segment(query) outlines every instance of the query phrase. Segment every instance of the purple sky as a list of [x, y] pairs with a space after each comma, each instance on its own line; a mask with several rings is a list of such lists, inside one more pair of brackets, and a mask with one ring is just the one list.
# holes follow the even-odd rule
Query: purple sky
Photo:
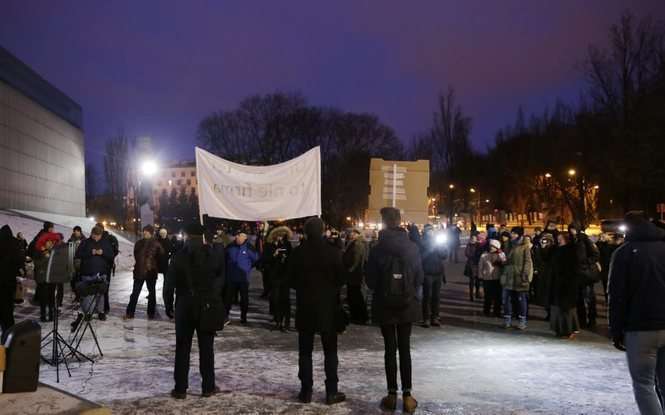
[[59, 1], [3, 0], [0, 9], [0, 43], [83, 106], [87, 157], [99, 159], [105, 138], [123, 129], [129, 136], [150, 135], [158, 145], [162, 159], [192, 159], [196, 127], [201, 118], [213, 111], [233, 108], [246, 95], [276, 91], [301, 91], [312, 104], [338, 107], [345, 110], [375, 113], [405, 141], [430, 126], [438, 92], [453, 84], [465, 112], [473, 118], [472, 141], [479, 150], [492, 143], [496, 130], [513, 121], [519, 104], [529, 113], [540, 112], [558, 97], [572, 104], [578, 100], [582, 76], [578, 68], [589, 43], [606, 44], [608, 28], [628, 6], [637, 14], [665, 18], [665, 0], [451, 1], [319, 1], [315, 0], [263, 1]]

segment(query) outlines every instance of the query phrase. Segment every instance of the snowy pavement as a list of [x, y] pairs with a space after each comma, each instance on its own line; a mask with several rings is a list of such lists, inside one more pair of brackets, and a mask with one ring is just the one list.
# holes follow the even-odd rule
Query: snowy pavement
[[[111, 408], [118, 414], [184, 414], [380, 414], [379, 401], [385, 393], [385, 378], [383, 364], [383, 342], [377, 327], [352, 325], [339, 339], [339, 367], [340, 389], [349, 397], [346, 403], [330, 407], [324, 405], [323, 363], [319, 344], [315, 352], [315, 403], [308, 405], [299, 404], [295, 398], [299, 389], [297, 374], [297, 334], [271, 331], [266, 301], [260, 300], [260, 275], [255, 273], [251, 291], [250, 326], [239, 326], [237, 307], [232, 312], [232, 323], [215, 342], [217, 383], [225, 393], [208, 399], [201, 399], [197, 352], [193, 353], [189, 395], [183, 402], [170, 399], [174, 353], [174, 325], [166, 319], [148, 322], [145, 314], [147, 290], [142, 294], [134, 321], [121, 320], [131, 289], [131, 274], [125, 270], [112, 280], [111, 292], [112, 310], [107, 322], [94, 321], [104, 355], [95, 364], [72, 362], [72, 378], [61, 372], [61, 383], [56, 385], [54, 368], [42, 365], [41, 381]], [[536, 320], [543, 312], [534, 306], [529, 331], [523, 332], [501, 330], [497, 319], [483, 317], [480, 302], [468, 302], [461, 264], [449, 269], [449, 283], [443, 289], [442, 328], [414, 328], [412, 340], [414, 395], [420, 402], [418, 413], [431, 414], [637, 414], [623, 354], [614, 350], [602, 335], [583, 332], [575, 342], [554, 339], [544, 322]], [[17, 308], [20, 318], [37, 315], [37, 308], [26, 304]], [[66, 330], [75, 312], [64, 310], [62, 327]], [[87, 340], [82, 348], [85, 353], [96, 354], [93, 344]], [[158, 298], [160, 304], [162, 280], [160, 276]], [[600, 316], [607, 316], [603, 304]]]

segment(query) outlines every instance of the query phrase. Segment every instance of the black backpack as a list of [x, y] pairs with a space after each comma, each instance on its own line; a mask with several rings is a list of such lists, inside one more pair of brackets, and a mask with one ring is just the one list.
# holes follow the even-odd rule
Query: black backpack
[[413, 276], [409, 271], [406, 262], [404, 258], [400, 256], [389, 256], [386, 262], [382, 275], [383, 299], [383, 303], [386, 308], [398, 310], [407, 308], [416, 296], [416, 291]]

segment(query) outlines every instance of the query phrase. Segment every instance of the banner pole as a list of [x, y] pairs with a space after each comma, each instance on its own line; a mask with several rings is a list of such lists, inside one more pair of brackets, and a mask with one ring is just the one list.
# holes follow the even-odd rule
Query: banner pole
[[397, 164], [393, 162], [393, 177], [392, 196], [392, 207], [395, 208], [396, 206], [396, 182], [397, 168]]

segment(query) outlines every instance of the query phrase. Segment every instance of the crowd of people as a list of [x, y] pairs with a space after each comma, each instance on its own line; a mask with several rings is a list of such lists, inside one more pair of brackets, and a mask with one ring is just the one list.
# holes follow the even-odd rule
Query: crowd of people
[[517, 317], [516, 329], [527, 330], [529, 307], [532, 303], [544, 307], [547, 320], [557, 336], [571, 339], [583, 328], [595, 329], [597, 321], [596, 289], [601, 282], [607, 300], [608, 276], [612, 254], [623, 242], [623, 233], [604, 233], [596, 243], [585, 233], [579, 223], [571, 223], [565, 231], [559, 231], [555, 223], [549, 221], [544, 229], [535, 227], [533, 235], [526, 234], [523, 227], [514, 227], [509, 230], [504, 226], [497, 229], [494, 225], [487, 225], [487, 231], [472, 233], [465, 249], [465, 274], [469, 279], [469, 300], [483, 299], [483, 311], [485, 315], [503, 318], [503, 328], [512, 328]]
[[[384, 229], [367, 239], [361, 230], [351, 228], [344, 236], [332, 229], [326, 229], [319, 218], [311, 218], [297, 231], [284, 226], [251, 230], [245, 224], [234, 233], [219, 225], [212, 234], [199, 224], [188, 225], [183, 241], [169, 236], [167, 230], [144, 226], [142, 238], [134, 244], [133, 288], [123, 319], [133, 319], [144, 284], [148, 290], [147, 318], [158, 319], [156, 289], [159, 273], [164, 277], [163, 301], [166, 315], [176, 323], [175, 387], [171, 395], [179, 400], [186, 397], [192, 340], [197, 332], [204, 397], [218, 392], [214, 377], [214, 339], [228, 323], [232, 306], [240, 306], [240, 324], [248, 324], [249, 290], [253, 268], [262, 271], [264, 300], [268, 301], [275, 329], [286, 332], [291, 328], [291, 290], [295, 290], [295, 329], [298, 333], [300, 401], [312, 401], [312, 354], [315, 335], [320, 334], [324, 354], [327, 404], [345, 401], [345, 395], [338, 390], [337, 337], [349, 323], [378, 325], [384, 341], [387, 393], [380, 406], [391, 411], [397, 408], [397, 358], [398, 354], [403, 408], [409, 414], [418, 407], [412, 393], [410, 338], [414, 323], [426, 328], [440, 326], [440, 292], [446, 281], [446, 263], [457, 261], [455, 253], [461, 245], [459, 228], [451, 227], [443, 234], [430, 225], [403, 227], [398, 209], [384, 208], [381, 212]], [[662, 298], [665, 282], [665, 230], [636, 215], [626, 218], [632, 230], [625, 243], [622, 233], [602, 234], [595, 243], [576, 222], [560, 232], [552, 221], [529, 236], [523, 228], [488, 225], [485, 231], [473, 230], [464, 251], [466, 259], [464, 273], [469, 279], [469, 301], [482, 299], [484, 316], [501, 318], [503, 328], [527, 329], [530, 304], [542, 306], [552, 329], [559, 338], [571, 339], [583, 328], [595, 328], [597, 321], [596, 291], [600, 283], [610, 306], [610, 326], [615, 347], [627, 353], [637, 401], [643, 413], [654, 413], [654, 377], [665, 386], [662, 357], [665, 346], [665, 313]], [[1, 280], [0, 324], [4, 334], [14, 323], [13, 308], [17, 297], [16, 275], [33, 278], [37, 284], [33, 300], [39, 306], [41, 322], [53, 321], [56, 308], [62, 307], [65, 285], [50, 282], [46, 276], [50, 256], [66, 242], [48, 221], [30, 243], [6, 225], [0, 228]], [[83, 288], [92, 284], [110, 284], [119, 250], [118, 240], [97, 223], [87, 239], [79, 226], [74, 228], [66, 243], [75, 253], [71, 286], [75, 301], [81, 305], [71, 331], [95, 315], [102, 322], [109, 311], [108, 289], [90, 294]], [[636, 296], [649, 301], [635, 302]]]

